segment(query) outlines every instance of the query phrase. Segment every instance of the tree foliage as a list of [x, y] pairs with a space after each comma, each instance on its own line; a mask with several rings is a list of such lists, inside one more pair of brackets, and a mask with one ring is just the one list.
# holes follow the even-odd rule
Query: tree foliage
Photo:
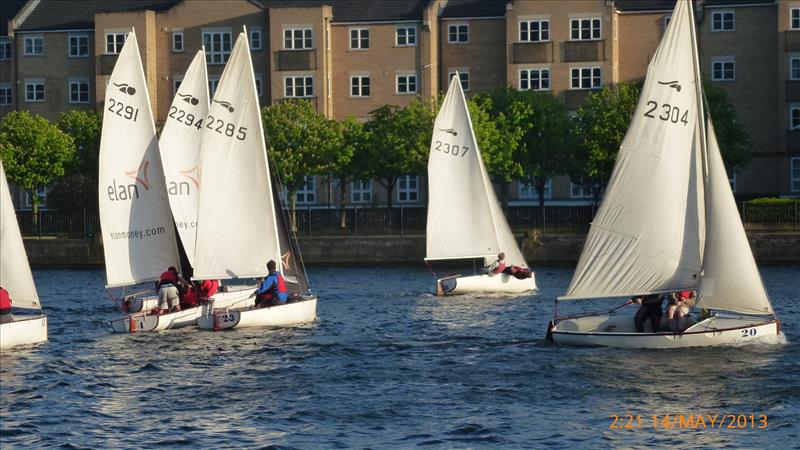
[[739, 121], [736, 109], [724, 89], [704, 78], [703, 88], [707, 102], [708, 110], [713, 122], [722, 157], [729, 175], [733, 173], [734, 168], [745, 168], [749, 163], [751, 158], [752, 144], [743, 124]]
[[9, 181], [28, 191], [33, 201], [34, 213], [38, 210], [41, 200], [37, 194], [37, 189], [49, 184], [55, 179], [64, 175], [66, 166], [74, 155], [75, 147], [73, 139], [47, 120], [37, 115], [33, 115], [27, 112], [14, 111], [7, 114], [0, 125], [0, 157], [3, 161]]
[[94, 178], [98, 177], [98, 165], [102, 120], [101, 115], [94, 111], [88, 110], [73, 110], [66, 113], [61, 113], [58, 127], [65, 133], [72, 137], [76, 148], [74, 156], [65, 169], [67, 175], [73, 175], [77, 174]]

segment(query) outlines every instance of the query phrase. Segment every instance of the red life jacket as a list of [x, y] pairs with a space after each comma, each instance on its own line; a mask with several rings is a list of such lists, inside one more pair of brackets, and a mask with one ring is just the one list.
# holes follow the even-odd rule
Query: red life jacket
[[159, 285], [167, 283], [177, 284], [178, 282], [177, 276], [174, 273], [170, 271], [166, 271], [161, 274], [159, 282]]
[[0, 288], [0, 310], [4, 310], [9, 309], [12, 307], [12, 303], [9, 295], [7, 290], [3, 288]]
[[219, 285], [219, 280], [204, 280], [200, 286], [200, 292], [201, 296], [207, 297], [211, 297], [217, 293]]
[[281, 273], [277, 272], [276, 275], [277, 275], [278, 283], [278, 292], [281, 293], [287, 293], [287, 290], [284, 278]]
[[507, 265], [503, 262], [499, 262], [498, 266], [494, 269], [494, 273], [501, 273], [505, 270], [506, 266]]

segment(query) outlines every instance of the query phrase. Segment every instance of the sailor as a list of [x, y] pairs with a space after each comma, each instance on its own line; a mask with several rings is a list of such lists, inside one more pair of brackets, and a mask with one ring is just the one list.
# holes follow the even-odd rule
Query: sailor
[[639, 297], [635, 297], [630, 300], [629, 303], [635, 303], [641, 305], [634, 316], [635, 327], [637, 332], [644, 332], [644, 326], [649, 318], [653, 332], [658, 332], [661, 319], [663, 313], [662, 311], [663, 295], [655, 294]]
[[197, 287], [197, 291], [199, 299], [206, 302], [215, 294], [216, 294], [219, 288], [219, 280], [203, 280]]
[[274, 260], [270, 260], [267, 264], [268, 274], [260, 286], [255, 292], [256, 296], [256, 307], [261, 307], [284, 304], [288, 301], [288, 295], [284, 278], [280, 273], [276, 271], [276, 264]]
[[681, 332], [686, 329], [686, 317], [691, 309], [696, 303], [697, 299], [694, 291], [685, 290], [687, 291], [681, 291], [670, 294], [670, 303], [667, 309], [667, 315], [668, 323], [671, 329], [676, 332]]
[[164, 311], [173, 312], [181, 310], [180, 303], [180, 293], [179, 289], [181, 282], [185, 282], [175, 267], [171, 266], [166, 271], [162, 273], [156, 285], [156, 289], [158, 293], [159, 300], [158, 307], [159, 312]]
[[491, 276], [496, 274], [503, 273], [507, 268], [507, 267], [504, 261], [505, 255], [502, 251], [497, 255], [497, 259], [492, 263], [484, 268], [485, 273]]
[[0, 287], [0, 315], [5, 316], [10, 314], [12, 306], [12, 302], [8, 292], [4, 287]]

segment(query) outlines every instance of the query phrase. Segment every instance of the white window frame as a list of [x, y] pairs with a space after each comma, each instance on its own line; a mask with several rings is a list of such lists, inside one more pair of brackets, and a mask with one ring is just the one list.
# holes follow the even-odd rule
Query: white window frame
[[366, 181], [361, 180], [351, 181], [351, 203], [372, 203], [372, 180]]
[[[25, 101], [28, 103], [35, 103], [42, 102], [46, 101], [46, 87], [44, 79], [24, 79], [25, 93]], [[38, 90], [34, 87], [40, 85], [41, 85], [41, 99], [37, 99]], [[29, 95], [29, 86], [33, 87], [33, 99]]]
[[[595, 41], [602, 40], [603, 32], [602, 21], [602, 17], [594, 16], [589, 17], [576, 17], [570, 19], [570, 37], [569, 41]], [[588, 30], [590, 38], [583, 37], [583, 32], [586, 31], [584, 21], [589, 20], [589, 26]], [[574, 37], [573, 31], [578, 31], [578, 38]], [[597, 35], [595, 38], [595, 25], [597, 25]], [[578, 26], [576, 30], [574, 26], [576, 23]]]
[[[350, 97], [361, 98], [366, 98], [371, 96], [371, 76], [368, 74], [353, 74], [349, 76], [350, 80]], [[364, 80], [368, 81], [365, 85]], [[355, 89], [358, 92], [354, 92]]]
[[12, 52], [11, 39], [7, 36], [0, 36], [0, 60], [10, 60]]
[[[283, 50], [306, 50], [314, 48], [313, 41], [314, 43], [314, 37], [313, 28], [308, 26], [304, 27], [287, 27], [283, 28]], [[300, 46], [296, 46], [299, 40]], [[290, 36], [286, 36], [288, 32]]]
[[[551, 76], [552, 72], [550, 67], [532, 67], [530, 68], [524, 68], [519, 70], [519, 90], [548, 91], [551, 89]], [[538, 82], [539, 87], [534, 89], [533, 85], [534, 81]], [[537, 79], [532, 78], [535, 72], [537, 76]], [[527, 86], [523, 85], [527, 82]]]
[[248, 30], [248, 36], [250, 48], [251, 51], [259, 51], [263, 50], [263, 32], [261, 26], [251, 26]]
[[397, 178], [396, 190], [397, 200], [398, 203], [413, 203], [419, 201], [419, 175], [403, 175]]
[[[403, 73], [399, 74], [396, 74], [396, 95], [415, 95], [418, 91], [418, 78], [416, 73]], [[413, 91], [411, 89], [413, 81]]]
[[[68, 34], [67, 41], [68, 39], [68, 58], [88, 58], [90, 53], [89, 46], [89, 38], [88, 34]], [[82, 48], [81, 43], [82, 40], [85, 41], [85, 52], [81, 53]], [[78, 49], [76, 53], [72, 53], [74, 49]], [[74, 40], [75, 45], [72, 44]]]
[[789, 30], [800, 30], [800, 8], [796, 7], [790, 8], [789, 15]]
[[800, 129], [800, 104], [790, 104], [789, 107], [789, 130], [796, 130]]
[[737, 173], [736, 169], [734, 169], [733, 174], [733, 176], [728, 179], [731, 189], [732, 193], [736, 193], [737, 177]]
[[664, 21], [663, 23], [664, 29], [665, 31], [670, 22], [672, 17], [672, 14], [670, 13], [664, 15]]
[[171, 38], [172, 46], [172, 53], [181, 53], [185, 51], [185, 40], [183, 30], [177, 31], [172, 32]]
[[[603, 83], [602, 72], [602, 66], [583, 66], [581, 67], [570, 67], [570, 90], [600, 89]], [[584, 86], [584, 80], [587, 78], [583, 75], [585, 70], [590, 70], [589, 82], [589, 86]], [[575, 71], [577, 70], [579, 74], [577, 78], [579, 81], [579, 87], [574, 87], [575, 75]], [[596, 84], [595, 82], [596, 78], [600, 80]], [[599, 75], [594, 75], [597, 70]]]
[[[115, 54], [119, 54], [123, 46], [126, 39], [126, 32], [105, 32], [105, 54], [110, 55]], [[109, 38], [112, 38], [112, 42], [109, 42]]]
[[2, 83], [0, 86], [0, 92], [4, 92], [0, 97], [0, 106], [7, 106], [13, 104], [13, 88], [11, 83]]
[[460, 68], [459, 69], [450, 71], [448, 73], [448, 83], [456, 73], [458, 73], [461, 86], [463, 91], [466, 92], [470, 90], [470, 82], [469, 73], [468, 69]]
[[259, 73], [255, 73], [254, 78], [256, 87], [257, 95], [259, 98], [263, 98], [264, 93], [263, 84], [263, 74]]
[[790, 56], [789, 59], [789, 76], [788, 74], [790, 80], [800, 80], [800, 56]]
[[592, 190], [592, 186], [579, 185], [574, 183], [570, 182], [570, 198], [579, 199], [589, 199], [593, 198]]
[[206, 58], [207, 65], [222, 65], [227, 63], [233, 46], [232, 35], [230, 29], [204, 29], [201, 35], [203, 44], [205, 48]]
[[[417, 27], [414, 25], [404, 25], [402, 26], [397, 26], [395, 29], [395, 47], [415, 47], [417, 44]], [[403, 37], [404, 43], [401, 43], [401, 30], [403, 33]]]
[[173, 91], [172, 89], [173, 98], [176, 96], [180, 86], [183, 80], [183, 76], [181, 75], [174, 75], [172, 79], [172, 85]]
[[794, 157], [790, 159], [790, 168], [789, 172], [790, 178], [790, 188], [791, 192], [800, 192], [800, 157]]
[[[448, 44], [466, 44], [470, 42], [469, 35], [469, 23], [454, 23], [452, 24], [448, 24], [447, 31], [447, 40]], [[461, 27], [464, 27], [465, 29], [462, 34]], [[461, 40], [462, 35], [465, 35], [465, 39]], [[452, 38], [455, 36], [455, 39]]]
[[[305, 75], [288, 75], [283, 77], [284, 98], [314, 98], [314, 75]], [[302, 95], [298, 95], [298, 89], [302, 90]]]
[[25, 36], [23, 42], [24, 56], [40, 56], [44, 55], [44, 39], [42, 35], [32, 35], [30, 36]]
[[[549, 18], [541, 18], [539, 19], [526, 19], [518, 21], [518, 36], [519, 42], [549, 42], [550, 40], [551, 23]], [[533, 39], [532, 25], [535, 23], [537, 27], [538, 39]], [[524, 32], [526, 36], [522, 36]]]
[[[368, 50], [370, 47], [370, 29], [367, 27], [352, 27], [348, 29], [349, 37], [349, 50]], [[353, 44], [357, 44], [354, 46]]]
[[[711, 71], [712, 81], [736, 81], [736, 69], [735, 58], [731, 56], [724, 57], [712, 57]], [[732, 77], [728, 78], [726, 75], [728, 71], [727, 65], [731, 65], [731, 69]], [[721, 75], [719, 78], [717, 75], [717, 66], [720, 66]]]
[[[711, 15], [711, 32], [731, 32], [735, 31], [735, 11], [731, 10], [722, 10], [720, 11], [713, 11]], [[730, 16], [730, 24], [731, 28], [726, 28], [727, 22], [725, 16], [729, 14]]]
[[[68, 81], [68, 91], [67, 89], [68, 100], [70, 104], [86, 104], [90, 103], [91, 95], [91, 88], [90, 83], [88, 78], [73, 78]], [[86, 100], [84, 101], [80, 98], [82, 93], [80, 90], [81, 85], [85, 85], [86, 89], [85, 93], [86, 95]], [[76, 100], [73, 99], [73, 88], [77, 88], [78, 99]]]
[[[539, 200], [538, 193], [533, 183], [520, 182], [518, 186], [518, 195], [519, 199], [524, 200]], [[548, 199], [552, 198], [552, 177], [546, 181], [544, 192], [544, 198]]]
[[211, 99], [213, 99], [215, 93], [218, 86], [220, 80], [220, 76], [209, 76], [208, 80], [209, 88], [209, 94]]
[[311, 204], [316, 203], [316, 178], [313, 176], [304, 176], [303, 178], [304, 182], [303, 186], [297, 190], [295, 196], [297, 204]]
[[[40, 205], [46, 205], [47, 193], [47, 186], [41, 186], [36, 189], [37, 195], [40, 197], [41, 201]], [[24, 189], [24, 202], [25, 206], [29, 208], [33, 206], [33, 199], [29, 191]]]

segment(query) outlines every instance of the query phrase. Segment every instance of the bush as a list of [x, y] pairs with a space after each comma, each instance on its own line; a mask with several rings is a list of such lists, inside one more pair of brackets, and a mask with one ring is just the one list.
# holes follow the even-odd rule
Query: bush
[[746, 202], [750, 205], [785, 205], [797, 203], [800, 203], [800, 198], [758, 198]]

